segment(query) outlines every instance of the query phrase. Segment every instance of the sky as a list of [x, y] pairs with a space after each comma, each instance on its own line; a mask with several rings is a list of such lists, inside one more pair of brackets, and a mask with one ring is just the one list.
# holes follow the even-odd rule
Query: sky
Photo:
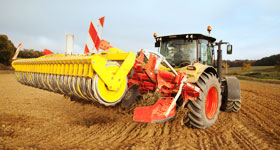
[[233, 55], [225, 55], [226, 47], [223, 47], [223, 58], [232, 60], [239, 59], [258, 59], [280, 53], [280, 0], [182, 0], [78, 0], [74, 1], [66, 0], [0, 0], [0, 34], [6, 34], [16, 47], [22, 41], [24, 49], [29, 49], [42, 50], [46, 48], [51, 50], [56, 53], [65, 53], [65, 37], [67, 33], [74, 34], [74, 54], [81, 54], [83, 53], [89, 27], [90, 21], [105, 16], [104, 28], [102, 38], [110, 42], [112, 46], [116, 47], [125, 51], [137, 52], [143, 48], [151, 50], [157, 50], [154, 46], [154, 42], [153, 33], [156, 32], [158, 36], [170, 35], [174, 34], [197, 33], [207, 34], [206, 26], [210, 25], [212, 28], [211, 36], [215, 37], [217, 41], [221, 40], [229, 42], [233, 45]]

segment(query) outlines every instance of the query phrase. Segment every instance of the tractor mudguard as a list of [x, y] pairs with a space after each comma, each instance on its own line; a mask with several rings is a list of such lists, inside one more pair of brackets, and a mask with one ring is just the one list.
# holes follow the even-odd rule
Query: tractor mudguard
[[[216, 75], [217, 75], [217, 72], [214, 67], [206, 65], [204, 65], [200, 63], [195, 63], [192, 65], [187, 65], [189, 66], [184, 67], [179, 71], [182, 72], [183, 72], [187, 74], [188, 76], [187, 82], [188, 80], [188, 82], [193, 83], [197, 82], [199, 78], [203, 72], [210, 72]], [[188, 69], [188, 67], [189, 67], [191, 66], [192, 69]], [[194, 68], [196, 69], [193, 69]]]

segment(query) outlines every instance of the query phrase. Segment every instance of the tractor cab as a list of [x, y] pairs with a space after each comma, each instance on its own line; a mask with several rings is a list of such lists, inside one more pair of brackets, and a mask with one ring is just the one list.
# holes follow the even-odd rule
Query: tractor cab
[[192, 64], [198, 62], [202, 64], [209, 65], [213, 65], [213, 61], [214, 43], [217, 40], [214, 38], [206, 35], [200, 34], [183, 34], [179, 35], [173, 35], [157, 37], [155, 34], [154, 36], [156, 40], [155, 47], [159, 47], [160, 48], [160, 52], [172, 66], [176, 68], [181, 67]]

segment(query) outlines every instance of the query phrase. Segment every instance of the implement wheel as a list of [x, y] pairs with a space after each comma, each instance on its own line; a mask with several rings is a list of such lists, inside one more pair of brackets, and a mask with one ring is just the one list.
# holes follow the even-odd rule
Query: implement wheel
[[[125, 78], [121, 84], [119, 89], [116, 91], [109, 90], [104, 81], [100, 78], [98, 74], [96, 74], [93, 78], [92, 88], [94, 96], [97, 100], [100, 103], [105, 105], [106, 106], [113, 106], [120, 102], [125, 95], [127, 90], [127, 78]], [[108, 64], [106, 64], [106, 68], [107, 68], [109, 72], [107, 73], [111, 73], [115, 74], [119, 68], [119, 64], [114, 62], [108, 62]]]
[[187, 106], [189, 110], [185, 117], [183, 119], [183, 123], [187, 126], [197, 128], [205, 129], [209, 127], [215, 123], [218, 118], [218, 116], [221, 104], [221, 87], [219, 82], [217, 76], [211, 73], [206, 73], [204, 72], [200, 77], [196, 84], [201, 90], [199, 97], [194, 101], [189, 101], [188, 106]]

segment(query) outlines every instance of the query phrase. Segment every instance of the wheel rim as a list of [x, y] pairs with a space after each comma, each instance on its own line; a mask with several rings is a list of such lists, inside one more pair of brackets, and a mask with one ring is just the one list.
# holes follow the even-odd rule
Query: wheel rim
[[210, 119], [212, 119], [215, 115], [217, 110], [218, 102], [218, 95], [217, 88], [213, 86], [209, 89], [209, 90], [207, 94], [206, 101], [205, 109], [207, 118]]

